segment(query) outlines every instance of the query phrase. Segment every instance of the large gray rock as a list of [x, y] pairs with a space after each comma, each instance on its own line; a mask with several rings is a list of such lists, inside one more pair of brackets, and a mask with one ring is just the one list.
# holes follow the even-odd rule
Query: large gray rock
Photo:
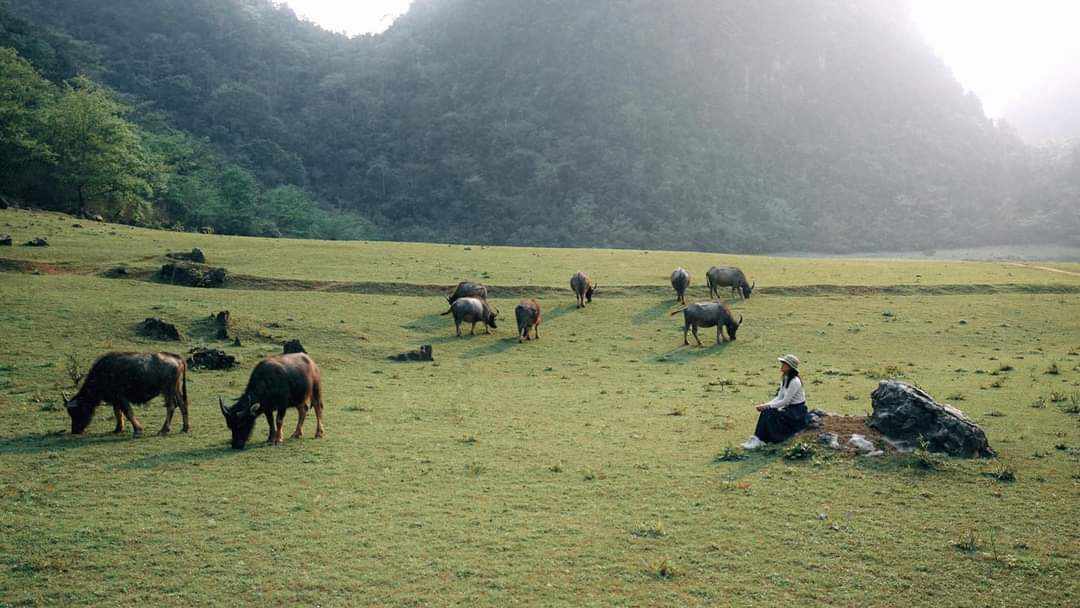
[[892, 440], [912, 445], [917, 444], [921, 439], [927, 442], [927, 449], [934, 452], [944, 452], [954, 456], [971, 457], [992, 457], [997, 455], [989, 445], [983, 430], [959, 410], [946, 404], [939, 404], [925, 392], [908, 384], [893, 380], [883, 380], [871, 395], [873, 410], [867, 424]]

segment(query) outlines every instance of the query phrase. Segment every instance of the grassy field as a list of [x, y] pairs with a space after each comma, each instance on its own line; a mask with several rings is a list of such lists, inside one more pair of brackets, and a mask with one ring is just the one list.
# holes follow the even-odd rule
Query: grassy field
[[[45, 235], [50, 248], [0, 248], [0, 500], [0, 606], [272, 605], [493, 606], [827, 605], [832, 606], [1069, 606], [1080, 601], [1080, 276], [997, 263], [786, 259], [664, 252], [518, 249], [409, 244], [297, 242], [157, 232], [21, 211], [0, 211], [0, 230], [19, 242]], [[715, 460], [724, 448], [746, 440], [756, 419], [752, 406], [775, 390], [775, 356], [790, 350], [804, 359], [810, 407], [862, 415], [879, 378], [905, 378], [964, 410], [985, 428], [999, 460], [947, 460], [938, 470], [923, 470], [909, 458], [855, 459], [826, 455], [789, 462], [774, 448], [733, 463]], [[193, 433], [166, 437], [112, 436], [111, 412], [101, 409], [85, 437], [72, 437], [57, 392], [70, 387], [64, 364], [71, 353], [85, 365], [109, 349], [185, 351], [197, 345], [214, 345], [242, 358], [240, 368], [227, 372], [193, 371], [189, 376]], [[247, 451], [233, 451], [215, 399], [239, 395], [253, 364], [291, 338], [299, 338], [324, 370], [327, 437], [291, 441], [267, 448], [261, 421]], [[734, 344], [686, 349], [666, 280], [677, 264], [699, 275], [719, 262], [739, 264], [759, 283], [760, 295], [733, 305], [747, 319]], [[466, 277], [540, 294], [545, 313], [539, 342], [517, 344], [510, 326], [514, 299], [496, 300], [507, 320], [495, 334], [456, 339], [438, 294], [379, 293], [378, 284], [448, 285]], [[197, 247], [231, 272], [258, 278], [245, 289], [202, 290], [97, 275], [108, 267], [155, 268], [165, 252]], [[181, 344], [139, 339], [132, 327], [148, 315], [175, 322], [186, 335]], [[602, 288], [593, 306], [579, 311], [565, 283], [578, 268], [594, 274]], [[207, 316], [230, 309], [243, 346], [214, 341]], [[342, 293], [273, 282], [283, 280], [374, 283], [365, 293]], [[392, 364], [386, 356], [433, 343], [435, 364]], [[135, 411], [149, 430], [161, 425], [161, 400]], [[855, 287], [908, 285], [900, 294]], [[818, 285], [812, 296], [779, 288]], [[1012, 483], [996, 478], [1004, 466], [1016, 473]]]

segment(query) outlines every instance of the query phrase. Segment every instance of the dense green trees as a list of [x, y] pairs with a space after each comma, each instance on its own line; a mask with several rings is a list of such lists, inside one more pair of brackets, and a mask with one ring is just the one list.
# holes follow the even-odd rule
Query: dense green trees
[[[151, 198], [168, 221], [247, 234], [335, 235], [374, 234], [368, 217], [382, 236], [404, 239], [735, 250], [861, 250], [1076, 238], [1080, 222], [1063, 163], [1053, 155], [1028, 148], [1008, 129], [985, 118], [977, 99], [965, 93], [916, 32], [900, 3], [889, 0], [716, 0], [581, 2], [569, 0], [418, 0], [386, 34], [349, 39], [325, 32], [266, 0], [14, 0], [11, 6], [32, 19], [67, 33], [48, 36], [85, 66], [139, 105], [132, 119], [145, 128], [141, 140], [167, 169]], [[359, 214], [346, 216], [318, 211], [329, 206]], [[93, 43], [91, 53], [73, 39]]]
[[[83, 75], [75, 75], [74, 65], [83, 64], [92, 70], [92, 53], [63, 37], [34, 27], [4, 12], [0, 4], [0, 40], [10, 45], [0, 51], [0, 193], [30, 201], [34, 204], [71, 213], [100, 213], [115, 220], [194, 228], [209, 227], [224, 233], [319, 238], [361, 238], [375, 235], [369, 223], [322, 210], [311, 196], [297, 186], [264, 187], [247, 169], [225, 160], [213, 146], [169, 126], [161, 115], [144, 112], [139, 116], [112, 91]], [[37, 58], [56, 80], [51, 82], [20, 51]], [[303, 169], [293, 160], [294, 172], [302, 175]]]

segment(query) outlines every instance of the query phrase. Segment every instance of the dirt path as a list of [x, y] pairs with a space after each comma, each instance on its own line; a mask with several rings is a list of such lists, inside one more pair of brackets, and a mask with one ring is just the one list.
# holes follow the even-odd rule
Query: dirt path
[[1017, 267], [1032, 269], [1036, 269], [1056, 273], [1072, 276], [1080, 277], [1080, 272], [1069, 271], [1067, 270], [1050, 267], [1014, 262], [1008, 262], [1007, 265]]

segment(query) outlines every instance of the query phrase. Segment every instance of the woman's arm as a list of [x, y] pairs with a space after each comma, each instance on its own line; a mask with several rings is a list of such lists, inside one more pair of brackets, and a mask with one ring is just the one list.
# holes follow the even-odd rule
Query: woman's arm
[[799, 387], [801, 387], [801, 379], [796, 376], [790, 380], [787, 386], [781, 389], [776, 398], [766, 404], [767, 407], [780, 409], [786, 406], [793, 402], [792, 399], [797, 392]]

